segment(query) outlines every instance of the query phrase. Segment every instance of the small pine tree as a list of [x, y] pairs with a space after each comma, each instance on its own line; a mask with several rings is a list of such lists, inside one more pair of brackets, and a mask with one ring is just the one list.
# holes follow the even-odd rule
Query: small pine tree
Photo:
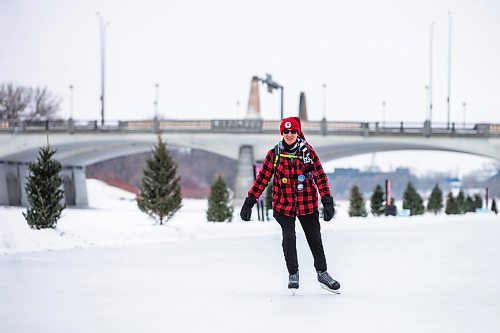
[[456, 198], [456, 201], [458, 209], [458, 213], [461, 214], [465, 214], [467, 211], [467, 206], [465, 196], [463, 190], [460, 190]]
[[422, 198], [419, 194], [414, 187], [411, 182], [409, 182], [403, 196], [403, 209], [410, 209], [410, 216], [417, 215], [422, 215], [425, 210]]
[[454, 214], [458, 214], [459, 212], [458, 204], [457, 204], [456, 200], [453, 195], [452, 192], [449, 192], [447, 198], [445, 210], [445, 212], [447, 215]]
[[231, 201], [230, 194], [228, 189], [226, 183], [223, 178], [219, 175], [215, 181], [212, 186], [209, 194], [208, 201], [207, 220], [213, 222], [222, 222], [226, 221], [230, 222], [232, 220], [233, 212], [233, 207]]
[[63, 181], [62, 177], [60, 173], [62, 168], [60, 162], [52, 158], [56, 151], [48, 146], [40, 149], [37, 161], [28, 163], [29, 174], [25, 188], [29, 207], [26, 213], [23, 214], [29, 226], [34, 229], [55, 228], [62, 211], [65, 209], [66, 205], [61, 203], [64, 196], [64, 192], [61, 188]]
[[427, 210], [432, 212], [436, 214], [442, 210], [443, 206], [443, 197], [442, 192], [438, 184], [436, 184], [432, 190], [427, 206]]
[[381, 186], [377, 185], [375, 188], [373, 193], [371, 197], [371, 204], [370, 202], [371, 213], [376, 216], [378, 216], [383, 215], [385, 211], [384, 198], [384, 193]]
[[269, 219], [268, 213], [271, 208], [272, 210], [272, 204], [273, 200], [272, 195], [273, 182], [273, 178], [271, 178], [266, 189], [265, 196], [265, 205], [266, 217], [268, 221]]
[[475, 209], [481, 209], [483, 205], [483, 202], [481, 196], [479, 194], [475, 194], [474, 197], [474, 205]]
[[353, 217], [355, 216], [359, 216], [366, 217], [367, 215], [365, 204], [365, 201], [361, 192], [358, 186], [354, 185], [351, 189], [350, 199], [349, 216]]
[[498, 214], [498, 211], [496, 202], [495, 198], [492, 199], [491, 210], [496, 214]]
[[177, 167], [167, 148], [166, 144], [159, 134], [158, 140], [153, 149], [153, 157], [147, 160], [146, 165], [143, 171], [143, 176], [141, 182], [141, 192], [137, 199], [138, 207], [144, 212], [156, 219], [162, 224], [167, 221], [181, 208], [182, 198], [180, 184], [180, 179], [177, 175]]
[[466, 199], [466, 208], [467, 208], [466, 212], [475, 212], [475, 204], [473, 198], [469, 196], [467, 196]]

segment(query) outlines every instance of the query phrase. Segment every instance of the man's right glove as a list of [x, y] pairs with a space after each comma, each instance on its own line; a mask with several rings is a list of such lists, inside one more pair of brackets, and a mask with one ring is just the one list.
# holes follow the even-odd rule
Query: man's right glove
[[250, 221], [252, 209], [256, 202], [257, 202], [255, 198], [251, 197], [247, 197], [245, 200], [240, 212], [240, 217], [245, 221]]
[[333, 199], [330, 195], [326, 195], [321, 199], [323, 206], [323, 217], [325, 221], [330, 221], [333, 217], [335, 213], [335, 211], [333, 203]]

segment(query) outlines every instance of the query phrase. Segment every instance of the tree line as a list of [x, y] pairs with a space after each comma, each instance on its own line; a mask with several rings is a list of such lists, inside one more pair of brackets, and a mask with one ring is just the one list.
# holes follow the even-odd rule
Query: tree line
[[[464, 191], [461, 189], [455, 197], [451, 191], [447, 195], [446, 203], [443, 203], [443, 193], [438, 184], [434, 186], [428, 199], [427, 206], [424, 206], [423, 199], [411, 182], [408, 182], [406, 189], [403, 195], [403, 201], [402, 208], [409, 211], [410, 216], [418, 215], [422, 215], [425, 211], [437, 214], [443, 210], [447, 215], [456, 214], [464, 214], [468, 212], [475, 212], [483, 207], [483, 200], [479, 194], [470, 195], [465, 196]], [[375, 188], [370, 201], [370, 210], [373, 216], [390, 215], [396, 215], [397, 213], [394, 203], [394, 198], [391, 198], [391, 202], [387, 204], [384, 198], [384, 193], [381, 186], [378, 184]], [[354, 217], [365, 217], [369, 214], [366, 209], [364, 197], [358, 186], [354, 185], [351, 189], [349, 203], [349, 216]], [[491, 210], [497, 214], [498, 210], [494, 197], [491, 204]]]

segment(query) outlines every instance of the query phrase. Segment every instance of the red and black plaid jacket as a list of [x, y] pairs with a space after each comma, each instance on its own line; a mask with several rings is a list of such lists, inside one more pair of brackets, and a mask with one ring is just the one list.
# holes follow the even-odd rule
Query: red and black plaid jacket
[[[276, 211], [288, 216], [298, 216], [310, 214], [318, 209], [318, 189], [321, 196], [330, 195], [330, 191], [327, 177], [323, 169], [318, 156], [308, 143], [309, 155], [313, 162], [315, 173], [314, 180], [307, 177], [301, 183], [298, 178], [300, 174], [304, 174], [304, 164], [301, 159], [281, 157], [276, 166], [276, 170], [274, 170], [274, 163], [275, 155], [274, 148], [269, 150], [263, 162], [263, 166], [247, 195], [258, 200], [274, 173], [273, 186], [273, 209]], [[302, 189], [297, 188], [299, 184], [303, 185]], [[287, 154], [284, 150], [281, 154]]]

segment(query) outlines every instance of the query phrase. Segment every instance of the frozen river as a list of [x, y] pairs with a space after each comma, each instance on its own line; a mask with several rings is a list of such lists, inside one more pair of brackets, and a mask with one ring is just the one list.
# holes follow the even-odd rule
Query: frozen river
[[333, 295], [321, 289], [315, 279], [311, 256], [301, 232], [298, 237], [301, 284], [298, 295], [292, 298], [286, 288], [287, 274], [282, 255], [280, 234], [208, 240], [184, 240], [143, 245], [5, 255], [0, 257], [0, 332], [243, 332], [305, 332], [322, 329], [337, 332], [500, 332], [500, 219], [487, 221], [466, 221], [439, 223], [405, 224], [400, 222], [390, 225], [324, 230], [324, 241], [330, 273], [342, 284], [341, 295]]

